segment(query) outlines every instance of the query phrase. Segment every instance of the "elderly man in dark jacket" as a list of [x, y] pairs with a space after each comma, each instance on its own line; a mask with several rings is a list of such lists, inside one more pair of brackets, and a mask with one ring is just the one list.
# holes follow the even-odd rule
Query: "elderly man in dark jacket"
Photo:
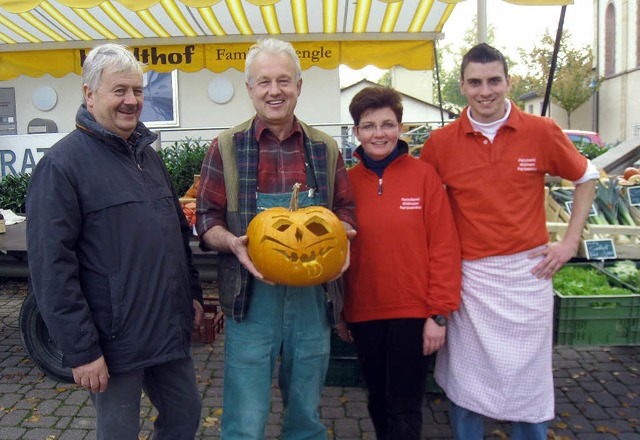
[[109, 44], [92, 49], [82, 68], [84, 101], [76, 116], [76, 130], [57, 143], [39, 163], [32, 176], [27, 199], [27, 240], [32, 286], [40, 311], [51, 334], [63, 351], [63, 365], [71, 367], [75, 382], [90, 391], [97, 414], [97, 439], [138, 440], [140, 396], [143, 388], [158, 411], [154, 439], [193, 439], [199, 424], [201, 401], [190, 351], [190, 339], [194, 321], [198, 323], [202, 316], [202, 293], [189, 246], [190, 231], [163, 162], [150, 145], [157, 137], [138, 120], [143, 104], [142, 66], [124, 46]]

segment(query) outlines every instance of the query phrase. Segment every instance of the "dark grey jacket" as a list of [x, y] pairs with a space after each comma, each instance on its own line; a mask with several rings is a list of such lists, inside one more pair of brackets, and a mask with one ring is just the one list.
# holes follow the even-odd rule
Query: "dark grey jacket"
[[127, 142], [99, 125], [83, 105], [76, 117], [76, 129], [53, 146], [38, 164], [32, 175], [27, 197], [27, 247], [32, 288], [41, 313], [51, 334], [63, 351], [63, 365], [73, 367], [89, 363], [104, 354], [110, 372], [120, 373], [189, 356], [193, 319], [192, 299], [202, 300], [202, 293], [189, 246], [191, 233], [163, 162], [150, 145], [157, 137], [140, 123], [131, 139], [140, 137], [134, 149]]

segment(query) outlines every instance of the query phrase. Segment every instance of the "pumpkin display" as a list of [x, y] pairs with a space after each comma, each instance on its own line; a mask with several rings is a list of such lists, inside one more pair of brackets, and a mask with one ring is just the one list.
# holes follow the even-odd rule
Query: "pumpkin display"
[[256, 215], [250, 223], [247, 230], [249, 255], [253, 263], [266, 279], [277, 284], [296, 286], [309, 286], [322, 284], [338, 276], [345, 262], [348, 252], [348, 241], [345, 230], [341, 222], [333, 212], [321, 206], [314, 206], [298, 209], [298, 192], [301, 184], [295, 183], [289, 209], [282, 207], [269, 208]]
[[182, 209], [185, 216], [190, 227], [192, 227], [195, 225], [196, 217], [196, 203], [194, 202], [189, 202], [182, 205]]

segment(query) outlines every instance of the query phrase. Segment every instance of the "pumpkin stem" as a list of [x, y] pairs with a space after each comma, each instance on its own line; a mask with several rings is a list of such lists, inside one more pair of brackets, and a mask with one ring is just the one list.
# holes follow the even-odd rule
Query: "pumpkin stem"
[[298, 209], [298, 197], [299, 189], [302, 185], [300, 183], [296, 183], [293, 185], [293, 189], [290, 204], [289, 211], [297, 211]]

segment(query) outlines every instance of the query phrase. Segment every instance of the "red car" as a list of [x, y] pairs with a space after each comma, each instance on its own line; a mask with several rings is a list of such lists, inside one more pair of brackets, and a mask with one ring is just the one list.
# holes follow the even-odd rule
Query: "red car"
[[592, 143], [597, 145], [603, 148], [604, 145], [598, 133], [590, 131], [576, 130], [568, 130], [562, 130], [571, 140], [572, 142], [577, 143], [583, 142], [588, 143]]

